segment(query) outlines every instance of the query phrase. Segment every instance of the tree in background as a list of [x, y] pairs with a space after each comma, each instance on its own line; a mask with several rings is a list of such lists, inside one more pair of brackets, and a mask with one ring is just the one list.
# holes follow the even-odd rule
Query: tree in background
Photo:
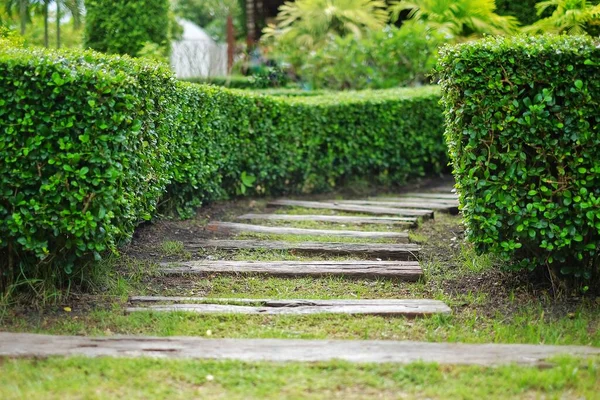
[[390, 18], [385, 1], [381, 0], [298, 0], [294, 2], [287, 2], [283, 4], [277, 17], [277, 24], [268, 26], [264, 31], [267, 37], [273, 37], [276, 41], [291, 42], [308, 47], [314, 47], [332, 34], [342, 36], [350, 34], [358, 38], [368, 31], [383, 28]]
[[4, 0], [4, 6], [7, 14], [10, 18], [15, 14], [17, 14], [19, 18], [20, 30], [21, 35], [25, 35], [27, 24], [31, 22], [31, 18], [30, 11], [32, 5], [37, 2], [33, 0]]
[[40, 14], [43, 18], [44, 24], [44, 43], [45, 47], [49, 47], [49, 23], [50, 9], [53, 7], [55, 11], [56, 31], [56, 44], [59, 48], [61, 44], [61, 25], [62, 19], [65, 15], [69, 15], [73, 22], [75, 30], [81, 29], [84, 11], [83, 0], [5, 0], [4, 7], [9, 16], [18, 13], [21, 35], [25, 35], [27, 31], [27, 24], [32, 24]]
[[535, 7], [539, 15], [542, 15], [550, 10], [553, 10], [551, 15], [536, 22], [531, 26], [526, 28], [526, 31], [537, 33], [542, 33], [546, 32], [560, 34], [566, 33], [569, 34], [597, 34], [600, 29], [600, 5], [595, 5], [593, 2], [585, 0], [548, 0], [537, 3]]
[[518, 20], [511, 16], [501, 16], [495, 13], [496, 9], [495, 0], [402, 0], [392, 5], [392, 15], [397, 17], [401, 11], [409, 10], [408, 18], [422, 21], [432, 28], [452, 39], [464, 38], [486, 34], [508, 34], [516, 32], [518, 28]]
[[84, 46], [99, 51], [114, 54], [127, 54], [138, 57], [145, 47], [149, 47], [166, 57], [170, 52], [170, 40], [173, 29], [173, 19], [170, 15], [170, 7], [169, 0], [87, 0], [86, 5], [86, 17]]

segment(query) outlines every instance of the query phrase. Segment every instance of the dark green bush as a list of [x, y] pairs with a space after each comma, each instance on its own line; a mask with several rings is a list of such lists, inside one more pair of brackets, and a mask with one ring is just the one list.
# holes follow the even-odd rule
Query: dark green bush
[[175, 169], [179, 175], [170, 191], [170, 195], [179, 197], [176, 205], [224, 192], [234, 195], [243, 172], [256, 177], [255, 192], [271, 194], [325, 190], [340, 184], [353, 177], [367, 177], [372, 181], [384, 184], [403, 182], [408, 178], [438, 172], [446, 166], [445, 146], [441, 138], [443, 121], [437, 88], [405, 89], [381, 91], [350, 92], [343, 94], [308, 97], [271, 97], [244, 91], [225, 90], [208, 86], [181, 83], [179, 90], [184, 111], [181, 117], [179, 155], [184, 154], [182, 164]]
[[0, 54], [0, 260], [1, 271], [29, 265], [60, 265], [64, 272], [70, 273], [75, 261], [91, 254], [97, 258], [107, 249], [115, 249], [119, 240], [130, 235], [140, 220], [150, 218], [168, 180], [169, 152], [165, 145], [171, 131], [167, 130], [169, 86], [174, 89], [175, 81], [168, 70], [135, 63], [126, 58], [108, 57], [92, 53], [70, 54], [12, 49], [1, 49]]
[[91, 49], [111, 54], [127, 54], [136, 57], [146, 45], [153, 44], [163, 47], [168, 55], [170, 46], [169, 37], [172, 22], [169, 16], [169, 0], [86, 0], [86, 19], [84, 45]]
[[538, 266], [546, 266], [565, 275], [588, 278], [599, 271], [597, 261], [600, 242], [600, 157], [600, 49], [597, 42], [583, 37], [540, 36], [503, 39], [489, 39], [444, 49], [440, 65], [446, 112], [446, 135], [458, 185], [469, 236], [480, 252], [490, 251], [518, 261], [518, 266], [533, 269]]
[[354, 93], [301, 98], [276, 97], [176, 81], [168, 70], [125, 57], [107, 56], [95, 53], [60, 53], [2, 48], [0, 58], [0, 271], [10, 279], [18, 269], [28, 276], [44, 274], [63, 277], [93, 256], [98, 258], [107, 250], [115, 250], [120, 242], [129, 238], [138, 222], [151, 218], [159, 209], [189, 215], [202, 201], [236, 195], [244, 175], [250, 193], [274, 194], [328, 189], [351, 178], [363, 177], [384, 183], [402, 182], [409, 177], [438, 172], [446, 165], [439, 91], [434, 88]]
[[534, 23], [541, 18], [537, 15], [535, 5], [539, 0], [524, 0], [520, 1], [508, 0], [496, 0], [497, 12], [500, 15], [510, 15], [516, 17], [522, 25], [528, 25]]

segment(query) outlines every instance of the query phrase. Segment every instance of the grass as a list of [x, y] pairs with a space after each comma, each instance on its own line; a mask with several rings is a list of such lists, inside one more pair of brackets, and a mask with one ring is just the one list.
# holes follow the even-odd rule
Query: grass
[[180, 241], [166, 240], [161, 243], [160, 252], [161, 250], [162, 255], [170, 257], [177, 256], [175, 257], [180, 257], [186, 259], [188, 259], [192, 256], [185, 250], [184, 243]]
[[[204, 336], [207, 330], [211, 331], [213, 337], [222, 338], [348, 339], [411, 340], [434, 342], [493, 343], [517, 343], [563, 345], [585, 345], [600, 346], [600, 338], [597, 309], [589, 304], [568, 318], [558, 318], [546, 315], [543, 308], [530, 305], [517, 310], [510, 318], [499, 315], [486, 315], [477, 311], [468, 310], [448, 316], [444, 315], [413, 319], [371, 316], [322, 315], [298, 316], [199, 314], [182, 312], [170, 313], [142, 312], [125, 315], [120, 305], [115, 304], [110, 308], [93, 310], [84, 312], [73, 305], [72, 312], [65, 312], [59, 307], [50, 316], [31, 315], [26, 319], [21, 318], [9, 322], [5, 327], [10, 330], [54, 334], [102, 336], [116, 334], [167, 336]], [[227, 297], [248, 297], [237, 293], [229, 293]]]
[[420, 363], [399, 366], [390, 364], [352, 364], [344, 362], [310, 363], [250, 363], [230, 361], [207, 361], [107, 358], [89, 359], [75, 357], [70, 359], [56, 358], [41, 360], [3, 360], [0, 364], [0, 398], [8, 400], [27, 398], [60, 399], [109, 399], [116, 398], [139, 399], [187, 399], [196, 398], [227, 399], [329, 399], [333, 398], [354, 399], [374, 398], [393, 399], [401, 398], [460, 399], [504, 399], [509, 398], [594, 399], [600, 391], [600, 371], [598, 359], [585, 361], [567, 357], [553, 359], [554, 368], [538, 369], [512, 365], [493, 368], [457, 366], [451, 367]]

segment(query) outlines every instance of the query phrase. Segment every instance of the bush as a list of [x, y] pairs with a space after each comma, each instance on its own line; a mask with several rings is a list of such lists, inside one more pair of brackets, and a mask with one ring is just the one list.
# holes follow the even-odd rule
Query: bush
[[496, 0], [497, 12], [500, 15], [511, 15], [517, 18], [522, 25], [528, 25], [534, 23], [541, 18], [537, 15], [535, 5], [539, 0], [525, 0], [517, 2], [510, 0]]
[[59, 266], [62, 271], [51, 271], [53, 275], [70, 274], [75, 263], [92, 254], [97, 260], [106, 249], [114, 250], [119, 240], [129, 236], [140, 220], [149, 219], [166, 184], [170, 153], [166, 147], [167, 141], [172, 132], [168, 130], [169, 96], [175, 83], [168, 70], [135, 63], [128, 58], [108, 57], [92, 53], [57, 53], [11, 49], [1, 49], [0, 54], [0, 119], [10, 123], [2, 124], [0, 138], [0, 268], [4, 273], [15, 268], [30, 274], [27, 266], [37, 265], [41, 270], [50, 265]]
[[600, 244], [600, 161], [597, 154], [600, 147], [600, 49], [597, 42], [581, 37], [540, 36], [503, 39], [489, 39], [444, 49], [440, 65], [446, 117], [446, 137], [450, 150], [469, 237], [481, 252], [495, 252], [506, 259], [513, 258], [519, 262], [515, 266], [533, 269], [539, 266], [547, 266], [563, 275], [591, 278], [598, 273], [598, 251]]
[[378, 89], [427, 83], [429, 74], [435, 66], [438, 46], [444, 42], [443, 37], [419, 22], [407, 22], [400, 28], [389, 26], [382, 30], [371, 32], [361, 40], [352, 36], [342, 37], [333, 37], [322, 47], [313, 52], [306, 53], [299, 72], [302, 80], [310, 82], [313, 87], [336, 90], [361, 89], [369, 88]]
[[169, 38], [172, 20], [169, 15], [169, 0], [87, 0], [86, 5], [86, 17], [84, 46], [99, 51], [111, 54], [127, 54], [136, 57], [142, 49], [151, 42], [164, 48], [163, 53], [168, 54], [170, 47]]
[[434, 88], [305, 97], [275, 97], [176, 81], [168, 70], [125, 57], [106, 56], [95, 53], [73, 53], [4, 49], [0, 50], [0, 119], [11, 122], [0, 126], [0, 269], [10, 279], [17, 269], [27, 275], [67, 277], [74, 269], [130, 237], [137, 223], [155, 216], [159, 203], [164, 211], [178, 210], [181, 215], [189, 215], [202, 201], [236, 195], [243, 180], [249, 192], [274, 194], [328, 189], [354, 177], [364, 177], [384, 183], [400, 183], [410, 177], [439, 172], [446, 165], [439, 92]]

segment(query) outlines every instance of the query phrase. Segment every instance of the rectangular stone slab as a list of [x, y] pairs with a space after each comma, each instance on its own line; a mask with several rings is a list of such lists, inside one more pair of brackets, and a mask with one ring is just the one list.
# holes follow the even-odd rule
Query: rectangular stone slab
[[412, 193], [408, 193], [402, 194], [398, 196], [399, 198], [406, 197], [413, 197], [431, 199], [452, 199], [450, 200], [458, 199], [458, 195], [456, 193], [446, 192], [426, 192], [422, 193], [418, 192], [414, 192]]
[[412, 317], [440, 314], [447, 314], [451, 312], [450, 308], [441, 301], [431, 300], [410, 300], [389, 300], [385, 301], [377, 300], [325, 300], [267, 301], [262, 305], [253, 305], [249, 300], [237, 300], [238, 303], [245, 303], [250, 305], [240, 305], [224, 304], [204, 303], [200, 304], [194, 303], [183, 304], [179, 303], [160, 305], [151, 305], [143, 307], [130, 307], [125, 310], [130, 313], [147, 311], [160, 312], [174, 312], [181, 311], [208, 314], [216, 313], [223, 314], [251, 314], [284, 315], [335, 314], [351, 314]]
[[383, 206], [403, 208], [429, 209], [440, 210], [454, 208], [458, 208], [458, 201], [454, 202], [440, 203], [431, 202], [425, 199], [418, 201], [403, 201], [399, 199], [396, 201], [370, 200], [350, 200], [336, 201], [335, 204], [350, 204], [370, 206]]
[[337, 360], [359, 363], [395, 363], [404, 364], [416, 362], [425, 362], [449, 365], [475, 365], [490, 366], [514, 363], [535, 366], [548, 366], [547, 358], [559, 355], [568, 355], [578, 357], [600, 357], [600, 348], [580, 346], [567, 346], [437, 343], [402, 341], [299, 340], [277, 339], [208, 339], [188, 337], [150, 337], [128, 336], [95, 337], [73, 336], [56, 336], [35, 334], [0, 332], [0, 356], [18, 358], [62, 356], [111, 357], [147, 357], [167, 359], [195, 359], [283, 362], [323, 362]]
[[[396, 196], [392, 197], [369, 197], [368, 200], [370, 202], [376, 202], [379, 204], [389, 202], [417, 202], [433, 204], [440, 205], [446, 205], [455, 206], [459, 204], [458, 198], [450, 199], [425, 198], [417, 197], [399, 197]], [[357, 201], [362, 201], [361, 199]]]
[[415, 244], [393, 244], [359, 243], [317, 242], [301, 242], [279, 241], [255, 240], [218, 240], [202, 240], [184, 243], [186, 249], [191, 250], [212, 248], [220, 250], [233, 251], [241, 249], [250, 250], [284, 250], [303, 253], [333, 255], [365, 255], [374, 258], [386, 258], [398, 260], [414, 260], [421, 249], [421, 247]]
[[251, 213], [238, 216], [237, 219], [246, 220], [269, 220], [292, 221], [305, 221], [328, 222], [344, 224], [374, 224], [397, 225], [413, 225], [417, 222], [417, 217], [358, 217], [350, 216], [328, 215], [300, 215], [278, 214], [253, 214]]
[[428, 218], [433, 216], [433, 210], [428, 210], [406, 209], [386, 207], [352, 205], [336, 204], [329, 202], [303, 201], [293, 200], [285, 200], [283, 199], [269, 202], [268, 205], [273, 206], [289, 206], [320, 209], [327, 209], [348, 212], [353, 212], [369, 214], [399, 215], [402, 216], [415, 216]]
[[373, 232], [349, 230], [337, 230], [309, 229], [273, 226], [266, 226], [226, 222], [212, 222], [204, 228], [209, 231], [221, 233], [242, 233], [247, 232], [269, 234], [307, 235], [320, 236], [334, 236], [358, 238], [380, 239], [384, 238], [397, 239], [398, 242], [408, 243], [408, 232]]
[[417, 281], [422, 275], [422, 270], [418, 262], [414, 261], [314, 261], [310, 262], [302, 261], [276, 261], [272, 262], [254, 261], [186, 261], [182, 262], [166, 263], [161, 264], [161, 272], [168, 275], [181, 274], [205, 274], [209, 273], [250, 274], [263, 274], [277, 276], [340, 276], [364, 278], [371, 278], [382, 277], [399, 279], [407, 281]]

